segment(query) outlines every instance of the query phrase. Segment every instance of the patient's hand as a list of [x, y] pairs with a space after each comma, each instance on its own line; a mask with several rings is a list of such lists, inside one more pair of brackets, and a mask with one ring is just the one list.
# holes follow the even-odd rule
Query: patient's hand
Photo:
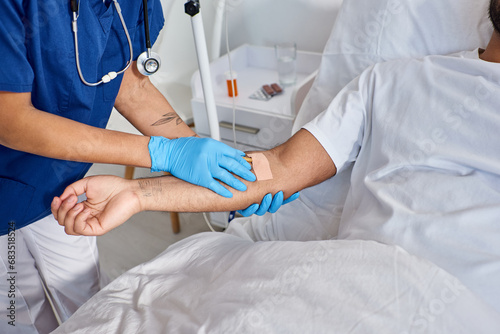
[[[95, 176], [82, 179], [68, 186], [60, 197], [55, 197], [51, 205], [51, 209], [54, 216], [58, 221], [60, 225], [65, 226], [66, 233], [72, 235], [80, 235], [95, 236], [104, 234], [123, 223], [133, 215], [141, 210], [140, 204], [136, 194], [132, 190], [132, 182], [115, 176]], [[77, 204], [77, 196], [86, 193], [87, 199], [83, 202]]]

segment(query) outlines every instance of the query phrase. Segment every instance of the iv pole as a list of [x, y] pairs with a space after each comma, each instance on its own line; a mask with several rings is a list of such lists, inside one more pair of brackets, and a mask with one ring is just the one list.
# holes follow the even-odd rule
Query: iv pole
[[220, 134], [219, 125], [213, 89], [209, 64], [209, 59], [206, 42], [199, 0], [192, 0], [185, 3], [185, 13], [191, 16], [191, 20], [194, 37], [199, 69], [200, 73], [202, 86], [207, 113], [211, 137], [213, 139], [220, 141]]

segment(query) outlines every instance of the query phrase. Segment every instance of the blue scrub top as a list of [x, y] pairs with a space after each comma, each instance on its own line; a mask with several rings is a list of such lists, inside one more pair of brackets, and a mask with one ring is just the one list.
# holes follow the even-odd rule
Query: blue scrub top
[[[105, 128], [118, 93], [123, 74], [109, 83], [95, 87], [87, 87], [81, 81], [77, 73], [73, 34], [71, 27], [70, 0], [10, 0], [0, 2], [0, 52], [2, 63], [0, 67], [0, 91], [19, 92], [31, 92], [32, 103], [38, 109], [96, 127]], [[7, 234], [9, 225], [19, 229], [50, 214], [50, 205], [54, 196], [60, 195], [67, 186], [85, 175], [91, 164], [51, 159], [10, 149], [0, 144], [0, 235]], [[78, 22], [78, 37], [81, 67], [85, 80], [96, 83], [106, 73], [123, 69], [129, 57], [129, 47], [118, 15], [110, 0], [81, 0]], [[119, 3], [133, 43], [134, 61], [145, 49], [142, 0], [124, 0]], [[164, 23], [160, 0], [148, 0], [148, 6], [151, 40], [155, 41]]]

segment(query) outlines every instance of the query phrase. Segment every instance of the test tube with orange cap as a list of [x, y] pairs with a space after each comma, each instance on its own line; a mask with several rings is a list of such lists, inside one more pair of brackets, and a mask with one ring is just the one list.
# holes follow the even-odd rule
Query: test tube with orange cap
[[237, 79], [237, 73], [234, 71], [227, 71], [225, 73], [227, 85], [228, 95], [230, 97], [234, 97], [238, 96]]

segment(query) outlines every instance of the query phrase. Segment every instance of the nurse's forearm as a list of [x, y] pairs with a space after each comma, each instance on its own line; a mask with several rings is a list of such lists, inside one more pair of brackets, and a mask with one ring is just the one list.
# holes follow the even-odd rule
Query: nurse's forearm
[[139, 73], [134, 62], [125, 73], [115, 104], [116, 109], [132, 124], [142, 133], [148, 136], [161, 136], [171, 139], [182, 137], [194, 136], [195, 132], [185, 124], [174, 110], [166, 99], [156, 88], [151, 82], [148, 77]]
[[84, 162], [107, 163], [129, 165], [141, 167], [151, 167], [151, 162], [148, 149], [149, 137], [128, 134], [96, 128], [52, 114], [41, 111], [32, 106], [30, 93], [13, 93], [1, 92], [0, 97], [0, 144], [13, 149], [47, 157], [58, 159]]

